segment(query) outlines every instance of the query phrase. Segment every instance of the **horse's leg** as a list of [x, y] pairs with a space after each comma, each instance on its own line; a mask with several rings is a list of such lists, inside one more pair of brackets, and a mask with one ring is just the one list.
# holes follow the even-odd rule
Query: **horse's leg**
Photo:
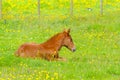
[[59, 54], [57, 53], [54, 55], [52, 56], [55, 58], [59, 58]]
[[66, 58], [60, 57], [56, 60], [61, 61], [67, 61]]
[[52, 55], [48, 54], [44, 56], [44, 60], [45, 59], [49, 61], [54, 61], [54, 57]]
[[45, 58], [46, 60], [51, 61], [66, 61], [66, 59], [61, 57], [60, 58], [58, 53], [55, 55], [46, 55]]
[[54, 60], [57, 61], [66, 61], [66, 59], [62, 57], [61, 58], [57, 52], [55, 56], [54, 54]]
[[47, 60], [50, 61], [51, 61], [51, 60], [50, 56], [47, 56], [43, 58]]

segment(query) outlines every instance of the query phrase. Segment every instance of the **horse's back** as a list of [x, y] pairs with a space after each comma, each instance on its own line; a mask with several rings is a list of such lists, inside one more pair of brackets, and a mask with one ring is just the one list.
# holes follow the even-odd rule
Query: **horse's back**
[[37, 53], [35, 52], [37, 51], [39, 47], [38, 48], [38, 44], [32, 43], [24, 43], [26, 44], [22, 44], [15, 53], [16, 56], [25, 57], [34, 57], [36, 55], [33, 53]]

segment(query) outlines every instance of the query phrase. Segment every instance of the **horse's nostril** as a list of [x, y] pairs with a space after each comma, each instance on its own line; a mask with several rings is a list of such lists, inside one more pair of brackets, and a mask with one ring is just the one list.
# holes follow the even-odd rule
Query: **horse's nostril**
[[73, 48], [72, 51], [75, 52], [76, 50], [77, 49]]

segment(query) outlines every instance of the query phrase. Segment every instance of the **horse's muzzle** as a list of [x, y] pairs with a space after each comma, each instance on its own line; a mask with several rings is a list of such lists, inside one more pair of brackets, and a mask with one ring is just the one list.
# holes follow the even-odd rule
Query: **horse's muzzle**
[[76, 50], [76, 48], [72, 48], [72, 52], [75, 52]]

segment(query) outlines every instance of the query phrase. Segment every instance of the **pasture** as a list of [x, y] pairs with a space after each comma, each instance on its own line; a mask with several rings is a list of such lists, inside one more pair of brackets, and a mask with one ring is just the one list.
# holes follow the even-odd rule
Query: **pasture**
[[[3, 13], [5, 14], [4, 17], [0, 21], [0, 80], [120, 80], [120, 9], [119, 11], [120, 6], [116, 7], [119, 2], [116, 5], [113, 0], [110, 2], [115, 4], [111, 6], [110, 5], [105, 8], [104, 15], [100, 16], [97, 11], [99, 11], [97, 6], [91, 5], [94, 6], [93, 11], [89, 11], [85, 9], [84, 8], [82, 4], [82, 9], [81, 11], [76, 11], [74, 12], [74, 16], [70, 17], [67, 14], [67, 10], [63, 8], [61, 9], [62, 6], [68, 6], [68, 4], [62, 5], [61, 4], [59, 9], [56, 4], [54, 7], [57, 9], [53, 9], [53, 7], [49, 7], [48, 4], [53, 4], [53, 2], [49, 3], [46, 3], [46, 5], [42, 5], [42, 11], [41, 16], [39, 21], [37, 17], [36, 18], [37, 13], [33, 13], [36, 15], [31, 16], [29, 11], [28, 9], [28, 12], [24, 12], [25, 8], [22, 14], [22, 12], [18, 10], [18, 8], [13, 5], [9, 8], [6, 8], [5, 9]], [[14, 52], [17, 50], [20, 45], [26, 42], [30, 42], [41, 43], [47, 40], [54, 35], [59, 32], [63, 31], [65, 29], [69, 29], [67, 28], [71, 28], [71, 33], [70, 33], [76, 46], [76, 52], [72, 52], [66, 48], [62, 48], [59, 53], [60, 56], [66, 58], [67, 60], [66, 62], [60, 61], [48, 61], [40, 59], [23, 58], [17, 57], [14, 56]], [[10, 0], [7, 1], [9, 2], [3, 5], [4, 8], [6, 6], [9, 7], [8, 3], [9, 3]], [[36, 7], [32, 6], [30, 10], [31, 11]], [[51, 9], [50, 12], [44, 9]], [[15, 3], [15, 1], [14, 0], [11, 4]], [[19, 3], [18, 5], [19, 5], [23, 3]], [[30, 5], [31, 4], [27, 5], [26, 6], [26, 7]], [[8, 12], [6, 12], [5, 11], [7, 9]], [[80, 16], [78, 13], [80, 12]], [[10, 10], [11, 13], [9, 13]], [[77, 1], [76, 4], [77, 6]], [[77, 7], [76, 10], [78, 9]], [[49, 14], [47, 15], [44, 14]]]

